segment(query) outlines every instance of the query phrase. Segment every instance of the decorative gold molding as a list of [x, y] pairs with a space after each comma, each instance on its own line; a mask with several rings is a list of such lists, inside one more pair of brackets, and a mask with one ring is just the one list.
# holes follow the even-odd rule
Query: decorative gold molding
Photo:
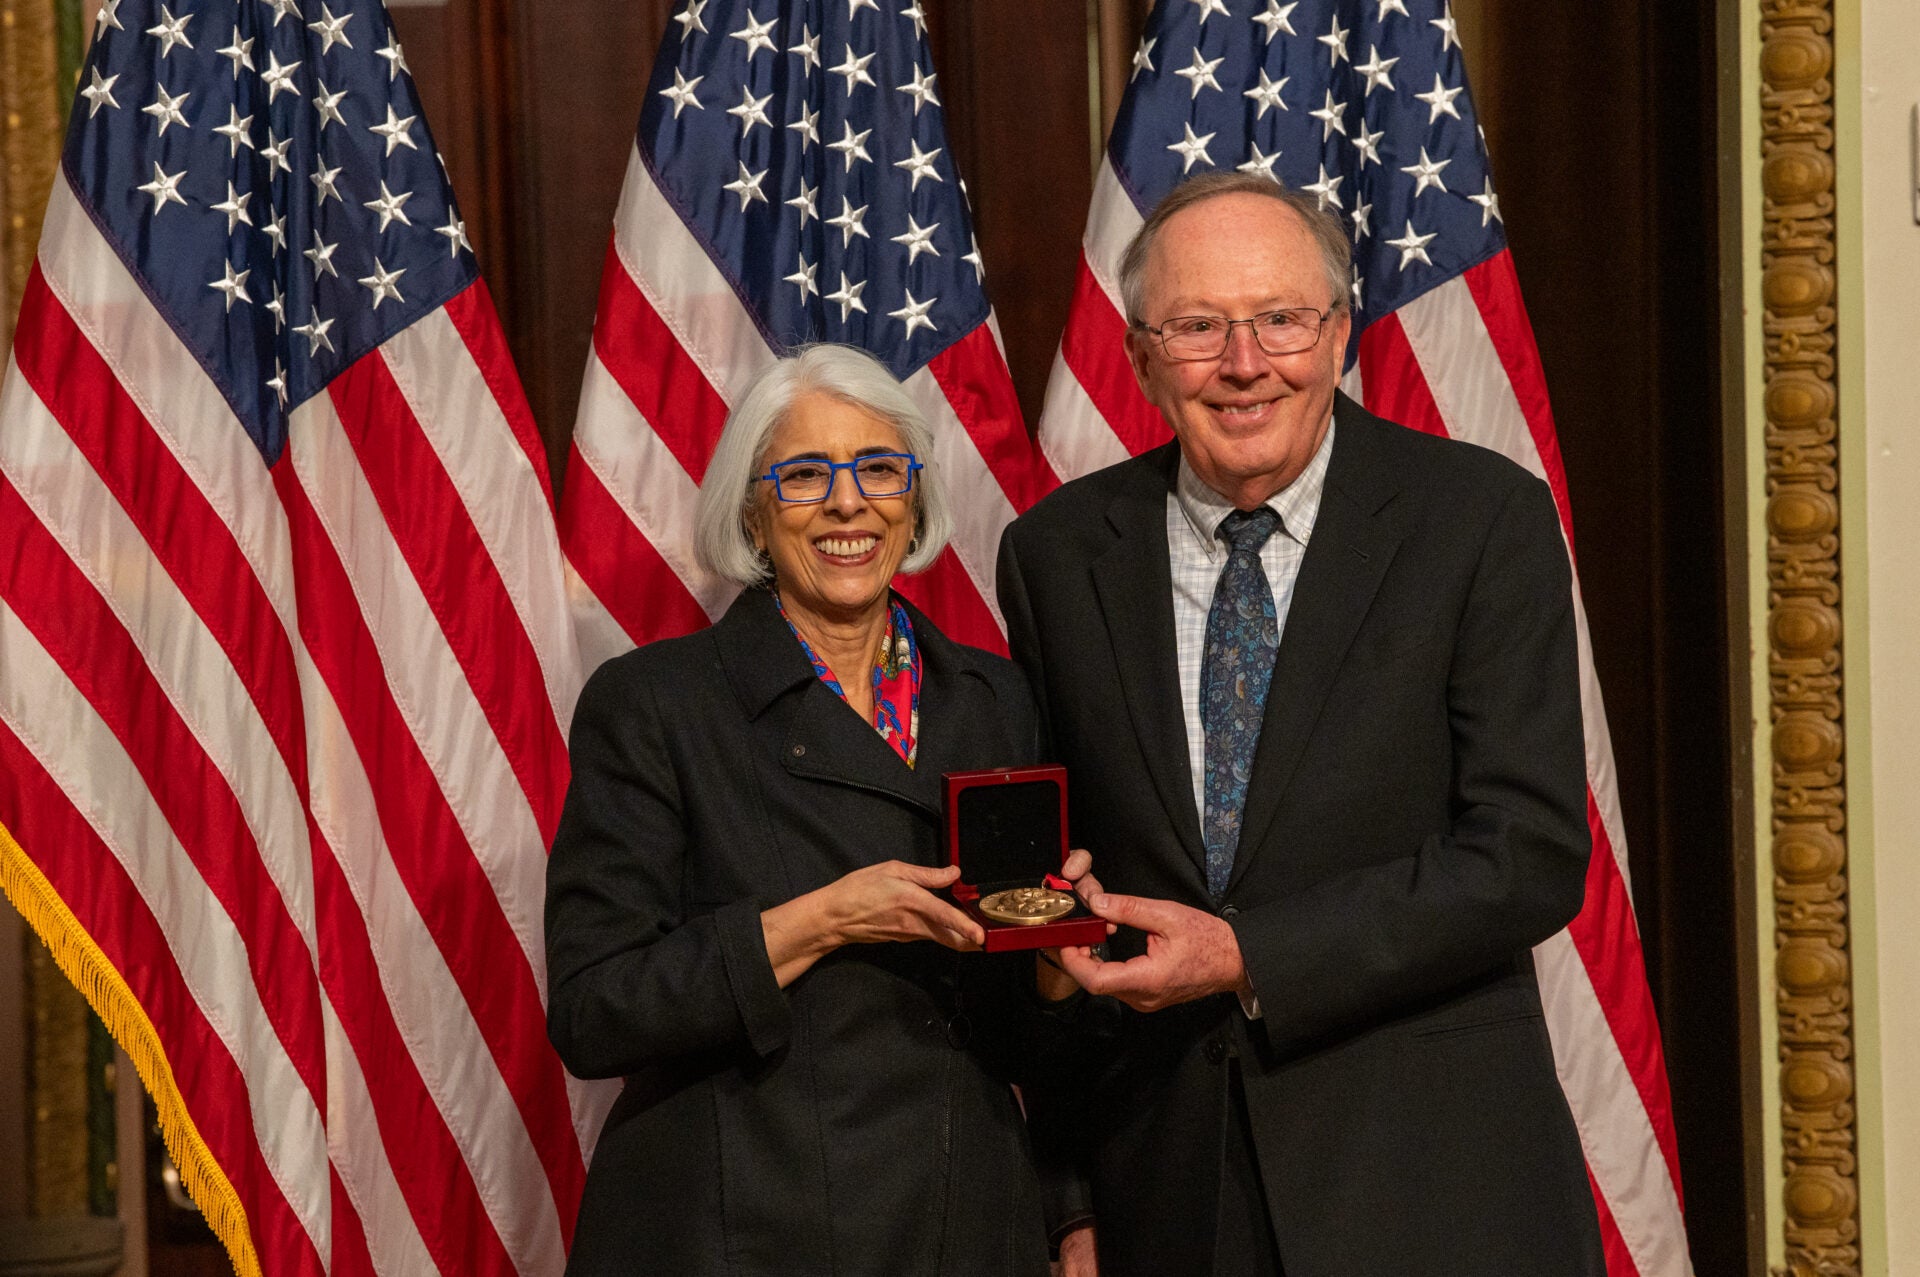
[[1856, 1154], [1844, 762], [1836, 334], [1833, 0], [1762, 0], [1761, 17], [1762, 240], [1772, 837], [1777, 1002], [1780, 1042], [1786, 1268], [1789, 1277], [1857, 1277], [1861, 1270]]

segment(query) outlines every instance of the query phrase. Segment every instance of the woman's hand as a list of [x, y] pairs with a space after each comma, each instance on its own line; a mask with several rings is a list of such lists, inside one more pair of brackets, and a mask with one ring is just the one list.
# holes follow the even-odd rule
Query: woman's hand
[[778, 984], [785, 987], [833, 949], [849, 944], [930, 940], [959, 951], [979, 950], [985, 939], [983, 928], [951, 903], [933, 893], [958, 880], [957, 865], [937, 869], [889, 860], [851, 872], [827, 886], [762, 913], [763, 931]]

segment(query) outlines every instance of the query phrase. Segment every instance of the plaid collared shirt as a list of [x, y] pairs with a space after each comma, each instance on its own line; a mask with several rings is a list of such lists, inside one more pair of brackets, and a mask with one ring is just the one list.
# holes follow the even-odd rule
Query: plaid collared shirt
[[[1204, 818], [1204, 730], [1202, 725], [1200, 682], [1208, 614], [1228, 550], [1214, 533], [1235, 505], [1203, 483], [1182, 454], [1174, 490], [1169, 494], [1166, 516], [1172, 586], [1176, 655], [1196, 814]], [[1282, 642], [1297, 578], [1318, 514], [1335, 431], [1331, 420], [1321, 444], [1303, 472], [1289, 485], [1266, 502], [1280, 517], [1280, 526], [1261, 548], [1260, 560], [1273, 595]], [[1238, 995], [1241, 1007], [1248, 1019], [1262, 1018], [1258, 990]]]
[[[1215, 534], [1221, 521], [1236, 507], [1202, 482], [1182, 455], [1175, 487], [1168, 497], [1166, 512], [1172, 586], [1176, 657], [1196, 813], [1204, 817], [1204, 731], [1202, 726], [1200, 683], [1207, 620], [1220, 573], [1225, 566], [1228, 550]], [[1331, 421], [1321, 444], [1301, 475], [1266, 503], [1280, 517], [1281, 525], [1262, 547], [1259, 557], [1273, 595], [1279, 629], [1283, 639], [1297, 576], [1318, 514], [1335, 433]]]

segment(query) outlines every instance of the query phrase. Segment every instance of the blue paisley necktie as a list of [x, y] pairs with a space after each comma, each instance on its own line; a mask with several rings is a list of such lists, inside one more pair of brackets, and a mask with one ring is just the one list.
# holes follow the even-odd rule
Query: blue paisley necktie
[[1251, 512], [1235, 511], [1222, 520], [1216, 534], [1230, 545], [1228, 560], [1219, 577], [1207, 621], [1201, 677], [1201, 720], [1205, 738], [1203, 831], [1208, 888], [1217, 899], [1225, 892], [1237, 852], [1250, 775], [1279, 641], [1276, 608], [1258, 551], [1279, 526], [1279, 516], [1264, 505]]

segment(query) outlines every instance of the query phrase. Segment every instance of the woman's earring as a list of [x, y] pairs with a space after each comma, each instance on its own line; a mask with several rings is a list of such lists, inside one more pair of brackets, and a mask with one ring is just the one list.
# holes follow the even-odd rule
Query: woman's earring
[[921, 537], [917, 531], [910, 540], [907, 550], [907, 557], [913, 557], [919, 553], [921, 546]]

